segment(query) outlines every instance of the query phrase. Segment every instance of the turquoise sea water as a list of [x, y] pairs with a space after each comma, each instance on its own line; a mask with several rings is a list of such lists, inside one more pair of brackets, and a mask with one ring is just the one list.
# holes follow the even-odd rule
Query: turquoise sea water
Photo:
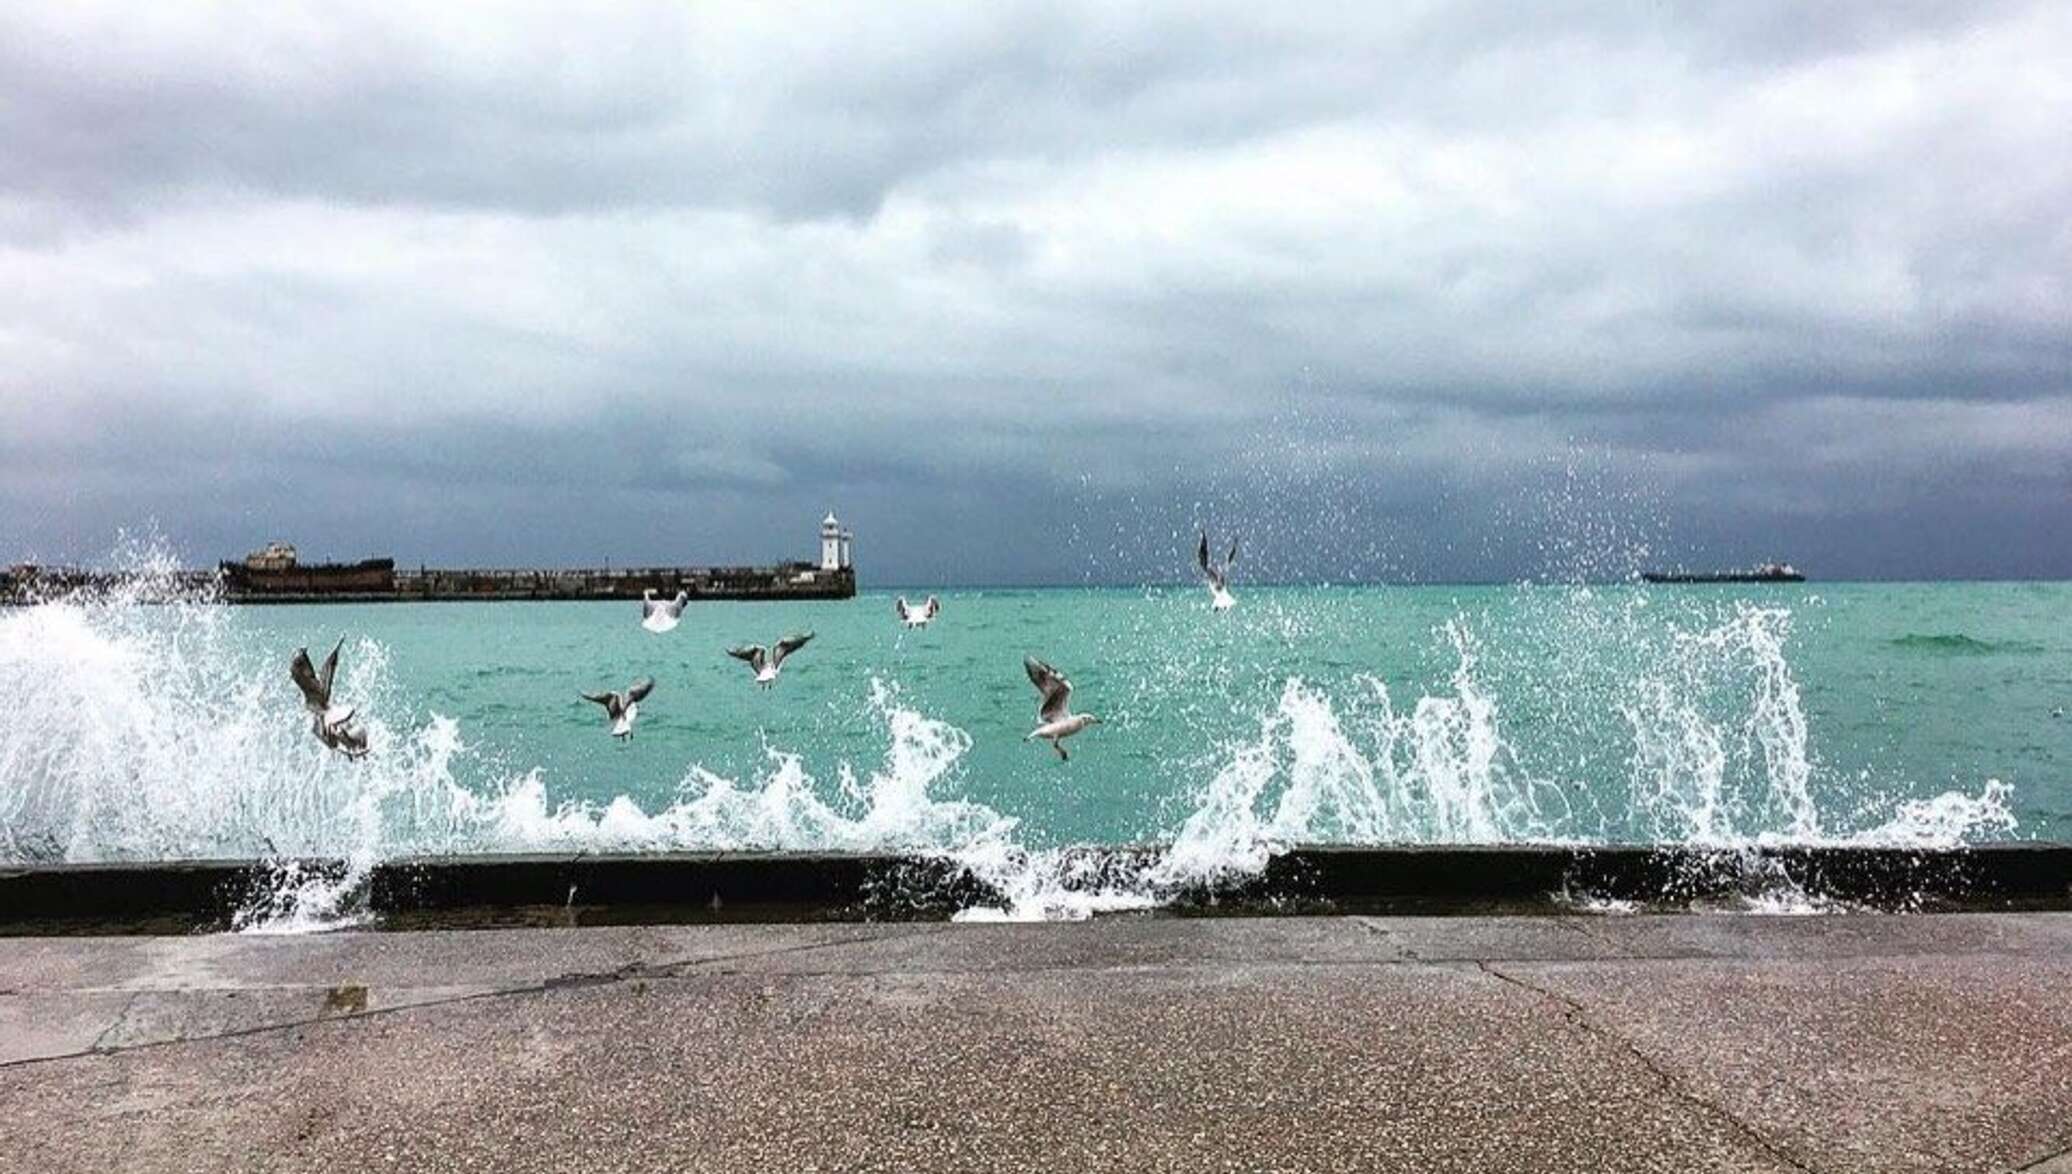
[[[828, 604], [694, 604], [672, 633], [643, 631], [637, 604], [455, 604], [240, 608], [205, 604], [61, 603], [0, 613], [0, 860], [326, 854], [365, 860], [415, 852], [746, 847], [920, 848], [1008, 866], [1070, 844], [1167, 843], [1176, 873], [1250, 867], [1285, 842], [1946, 842], [2072, 837], [2072, 720], [2052, 713], [2072, 704], [2072, 584], [1812, 584], [1800, 586], [1243, 587], [1235, 611], [1212, 614], [1202, 589], [941, 590], [943, 615], [927, 630], [903, 630], [886, 592]], [[358, 707], [376, 747], [367, 761], [345, 762], [313, 740], [284, 666], [298, 644], [321, 653], [346, 637], [338, 699]], [[1105, 720], [1072, 742], [1069, 763], [1024, 738], [1036, 711], [1022, 656], [1047, 658], [1075, 682], [1074, 705]], [[600, 710], [577, 696], [643, 675], [657, 678], [630, 743], [610, 739]], [[723, 649], [803, 630], [817, 633], [766, 692]]]

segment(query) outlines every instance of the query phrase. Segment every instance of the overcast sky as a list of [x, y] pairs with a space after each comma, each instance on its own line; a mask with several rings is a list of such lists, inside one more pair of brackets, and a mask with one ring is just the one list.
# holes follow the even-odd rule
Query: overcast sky
[[765, 560], [811, 554], [815, 521], [831, 506], [855, 527], [866, 582], [1120, 581], [1182, 575], [1197, 523], [1243, 532], [1253, 573], [1278, 578], [1508, 578], [1790, 558], [1819, 577], [2072, 576], [2072, 4], [2027, 3], [1008, 4], [885, 4], [547, 7], [17, 4], [0, 8], [0, 561], [97, 559], [122, 528], [155, 524], [183, 556], [204, 563], [281, 536], [311, 555], [499, 565]]

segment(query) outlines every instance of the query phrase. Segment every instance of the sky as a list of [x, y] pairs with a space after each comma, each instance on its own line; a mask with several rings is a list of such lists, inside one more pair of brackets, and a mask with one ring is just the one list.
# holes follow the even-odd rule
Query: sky
[[0, 9], [0, 561], [100, 561], [127, 531], [203, 565], [283, 537], [312, 558], [389, 554], [408, 565], [676, 564], [809, 558], [829, 508], [852, 526], [865, 583], [1127, 582], [1185, 577], [1197, 526], [1242, 537], [1244, 573], [1283, 580], [1568, 578], [1788, 558], [1818, 578], [2072, 577], [2072, 5], [2057, 3], [966, 4], [401, 5], [10, 5]]

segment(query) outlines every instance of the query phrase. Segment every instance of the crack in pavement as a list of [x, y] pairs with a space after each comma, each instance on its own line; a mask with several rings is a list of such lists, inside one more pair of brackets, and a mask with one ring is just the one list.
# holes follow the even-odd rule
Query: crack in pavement
[[1556, 916], [1550, 920], [1558, 927], [1575, 933], [1599, 945], [1617, 951], [1623, 945], [1594, 931], [1586, 918]]
[[135, 990], [116, 1017], [87, 1048], [59, 1054], [0, 1061], [0, 1071], [23, 1069], [38, 1065], [98, 1056], [112, 1056], [140, 1050], [244, 1038], [324, 1024], [343, 1023], [404, 1012], [433, 1009], [499, 998], [606, 985], [646, 977], [678, 978], [697, 973], [703, 968], [732, 962], [868, 943], [896, 941], [942, 930], [943, 926], [927, 926], [905, 933], [886, 935], [852, 935], [833, 940], [775, 948], [680, 959], [651, 966], [642, 960], [634, 960], [610, 971], [565, 973], [517, 986], [498, 988], [340, 1015], [327, 1009], [308, 1017], [199, 1035], [105, 1047], [103, 1042], [124, 1023], [134, 1005], [147, 991]]
[[105, 1041], [125, 1024], [131, 1011], [144, 992], [139, 990], [132, 992], [115, 1017], [95, 1038], [81, 1054], [104, 1054], [115, 1049], [104, 1048]]
[[902, 941], [948, 931], [954, 927], [949, 923], [915, 925], [901, 933], [885, 934], [856, 934], [833, 941], [809, 943], [772, 949], [752, 950], [688, 960], [670, 965], [680, 973], [719, 965], [721, 973], [730, 973], [723, 968], [725, 963], [805, 952], [847, 945]]
[[1766, 1154], [1796, 1170], [1814, 1174], [1813, 1168], [1761, 1134], [1755, 1128], [1726, 1109], [1684, 1086], [1673, 1074], [1624, 1037], [1590, 1020], [1586, 1009], [1580, 1001], [1498, 969], [1489, 961], [1477, 959], [1475, 966], [1484, 974], [1563, 1007], [1563, 1020], [1584, 1034], [1612, 1045], [1625, 1052], [1660, 1081], [1661, 1088], [1687, 1104], [1716, 1116]]
[[2072, 1145], [2067, 1145], [2036, 1158], [2013, 1169], [2015, 1174], [2051, 1174], [2057, 1171], [2072, 1170], [2072, 1161], [2065, 1160], [2072, 1157]]

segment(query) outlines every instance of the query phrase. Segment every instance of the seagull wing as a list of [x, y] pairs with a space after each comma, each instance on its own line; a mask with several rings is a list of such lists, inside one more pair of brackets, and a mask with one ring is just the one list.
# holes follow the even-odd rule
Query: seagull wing
[[1038, 714], [1040, 723], [1048, 723], [1067, 716], [1069, 699], [1072, 688], [1070, 682], [1049, 665], [1033, 657], [1025, 657], [1025, 671], [1041, 695]]
[[780, 667], [786, 658], [812, 640], [815, 633], [809, 632], [791, 635], [777, 641], [773, 651], [773, 662]]
[[314, 712], [321, 714], [329, 708], [330, 688], [325, 678], [320, 677], [310, 661], [306, 648], [299, 648], [292, 658], [290, 668], [291, 677], [304, 696], [305, 706]]
[[927, 599], [924, 606], [926, 615], [931, 619], [940, 612], [940, 607], [939, 599], [931, 594]]
[[1197, 553], [1197, 560], [1202, 573], [1213, 578], [1214, 574], [1209, 558], [1209, 546], [1205, 529], [1201, 533]]
[[727, 650], [727, 655], [745, 662], [755, 671], [760, 672], [765, 661], [766, 651], [762, 646], [742, 646]]
[[906, 599], [902, 596], [896, 598], [895, 603], [895, 609], [896, 615], [900, 620], [905, 621], [909, 619], [909, 607]]
[[624, 695], [628, 703], [637, 703], [645, 698], [652, 690], [655, 683], [653, 679], [648, 677], [642, 677], [629, 686]]
[[663, 601], [653, 599], [651, 591], [643, 595], [642, 608], [643, 619], [650, 617], [663, 609], [667, 604]]
[[622, 696], [616, 693], [607, 692], [595, 694], [589, 693], [580, 694], [584, 699], [602, 705], [610, 719], [616, 720], [623, 712], [625, 700]]
[[340, 653], [344, 640], [342, 636], [333, 649], [327, 656], [318, 672], [327, 697], [332, 689]]
[[1234, 539], [1224, 563], [1224, 569], [1226, 574], [1231, 566], [1233, 566], [1238, 555], [1238, 541]]

